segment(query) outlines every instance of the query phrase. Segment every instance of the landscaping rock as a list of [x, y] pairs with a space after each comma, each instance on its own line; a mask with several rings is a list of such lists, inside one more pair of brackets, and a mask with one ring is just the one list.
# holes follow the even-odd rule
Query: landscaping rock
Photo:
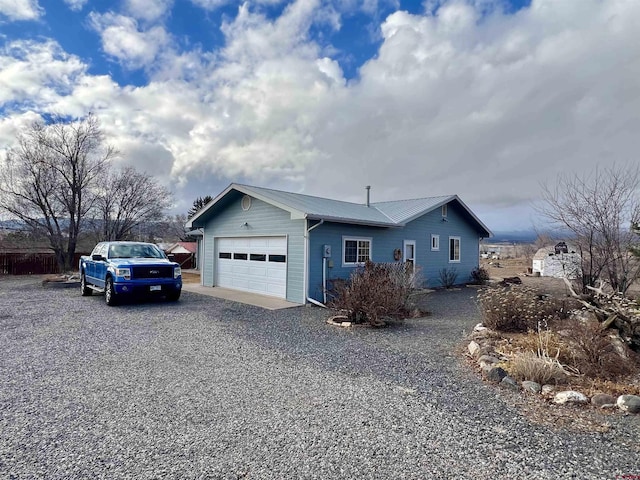
[[483, 323], [478, 323], [474, 328], [474, 332], [487, 332], [489, 329], [481, 324]]
[[490, 381], [496, 383], [500, 383], [503, 378], [507, 376], [507, 372], [503, 368], [499, 367], [490, 367], [486, 372], [486, 378]]
[[522, 387], [524, 391], [531, 393], [540, 393], [541, 391], [541, 386], [539, 383], [532, 381], [523, 381], [522, 383]]
[[468, 346], [468, 350], [471, 355], [474, 357], [480, 348], [479, 344], [477, 342], [473, 341], [471, 341]]
[[500, 385], [504, 387], [515, 391], [519, 391], [520, 387], [516, 381], [512, 378], [507, 375], [500, 381]]
[[618, 397], [616, 402], [617, 406], [622, 410], [627, 412], [637, 414], [635, 413], [640, 413], [640, 396], [632, 395], [622, 395]]
[[611, 395], [599, 393], [594, 395], [591, 399], [591, 403], [596, 406], [603, 407], [609, 405], [616, 405], [616, 398]]
[[484, 345], [486, 346], [481, 346], [479, 350], [476, 353], [476, 357], [479, 357], [483, 355], [491, 355], [495, 352], [494, 351], [492, 347], [488, 345]]
[[490, 355], [484, 354], [485, 355], [481, 355], [478, 359], [478, 362], [484, 362], [490, 364], [495, 364], [500, 362], [500, 359]]
[[553, 393], [556, 389], [557, 388], [553, 385], [552, 385], [547, 384], [543, 385], [541, 390], [542, 394], [546, 394], [545, 395]]
[[588, 397], [581, 393], [576, 391], [563, 391], [557, 393], [554, 397], [553, 402], [557, 404], [564, 404], [568, 403], [573, 404], [585, 404], [589, 402]]

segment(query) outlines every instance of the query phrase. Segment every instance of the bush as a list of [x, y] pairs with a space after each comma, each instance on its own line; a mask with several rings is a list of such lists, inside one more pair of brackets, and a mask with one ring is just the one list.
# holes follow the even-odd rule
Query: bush
[[479, 292], [478, 297], [479, 306], [483, 319], [483, 324], [487, 327], [495, 330], [507, 332], [525, 332], [529, 330], [537, 331], [539, 324], [549, 325], [561, 319], [567, 318], [571, 306], [568, 301], [538, 294], [535, 290], [529, 287], [517, 285], [512, 285], [485, 289]]
[[442, 268], [439, 272], [440, 283], [446, 288], [450, 288], [456, 284], [458, 274], [456, 268]]
[[[627, 351], [628, 358], [624, 358], [616, 349], [609, 335], [610, 331], [604, 330], [599, 322], [585, 322], [574, 321], [565, 325], [565, 332], [573, 353], [573, 365], [583, 374], [589, 377], [597, 377], [612, 380], [630, 374], [633, 370], [635, 359], [632, 351]], [[621, 341], [620, 346], [624, 348]]]
[[486, 284], [490, 278], [488, 271], [482, 267], [478, 267], [471, 271], [471, 278], [473, 284], [482, 285]]
[[567, 377], [563, 368], [557, 360], [553, 358], [543, 356], [539, 356], [534, 352], [529, 351], [517, 354], [511, 361], [508, 367], [509, 372], [516, 380], [525, 381], [534, 381], [541, 385], [553, 383], [554, 384], [565, 382]]
[[363, 268], [359, 268], [351, 274], [348, 282], [334, 282], [335, 290], [332, 294], [332, 300], [329, 306], [345, 311], [351, 322], [358, 323], [368, 322], [375, 326], [381, 326], [385, 324], [384, 319], [402, 319], [408, 317], [411, 311], [409, 297], [414, 285], [416, 274], [403, 264], [378, 264], [368, 261]]

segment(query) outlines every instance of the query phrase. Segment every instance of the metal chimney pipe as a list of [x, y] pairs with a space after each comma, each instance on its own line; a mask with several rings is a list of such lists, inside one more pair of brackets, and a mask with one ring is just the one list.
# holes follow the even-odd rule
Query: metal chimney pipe
[[367, 185], [369, 186], [364, 187], [366, 188], [366, 206], [369, 207], [370, 205], [370, 192], [371, 186]]

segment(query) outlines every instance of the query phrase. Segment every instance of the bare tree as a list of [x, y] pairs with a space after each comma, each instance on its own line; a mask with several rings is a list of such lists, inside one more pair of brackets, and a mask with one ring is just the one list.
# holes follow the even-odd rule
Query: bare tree
[[121, 170], [110, 174], [105, 180], [96, 200], [95, 207], [100, 223], [102, 234], [100, 239], [113, 241], [131, 239], [135, 229], [145, 223], [159, 220], [163, 218], [163, 212], [170, 207], [172, 200], [172, 194], [146, 173], [137, 172], [133, 167], [126, 167]]
[[94, 201], [92, 190], [98, 178], [108, 167], [109, 162], [117, 153], [113, 147], [103, 145], [103, 137], [96, 117], [90, 114], [83, 119], [68, 122], [58, 119], [52, 124], [35, 123], [25, 132], [19, 135], [17, 146], [8, 151], [5, 162], [0, 167], [0, 208], [27, 224], [34, 233], [45, 235], [61, 269], [67, 270], [71, 268], [79, 234], [86, 214], [93, 207]]
[[606, 279], [612, 288], [616, 291], [624, 293], [640, 274], [640, 268], [631, 253], [635, 235], [632, 228], [640, 219], [640, 194], [638, 187], [640, 176], [640, 167], [625, 168], [614, 165], [606, 168], [598, 168], [589, 174], [581, 175], [560, 175], [552, 186], [543, 185], [542, 198], [544, 203], [537, 209], [557, 226], [571, 232], [582, 259], [582, 277], [583, 289], [586, 293], [588, 286], [594, 287], [598, 279]]

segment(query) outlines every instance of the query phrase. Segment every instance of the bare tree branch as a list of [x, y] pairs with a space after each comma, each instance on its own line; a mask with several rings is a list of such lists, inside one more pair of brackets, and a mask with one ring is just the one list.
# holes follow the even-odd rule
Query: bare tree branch
[[100, 174], [108, 169], [110, 161], [117, 153], [114, 148], [103, 146], [103, 139], [98, 120], [91, 113], [83, 119], [65, 123], [61, 119], [51, 124], [36, 123], [18, 137], [17, 147], [9, 150], [5, 161], [0, 167], [0, 208], [28, 225], [31, 229], [45, 234], [61, 268], [65, 270], [70, 269], [82, 224], [93, 203], [92, 191]]
[[615, 291], [625, 292], [640, 274], [640, 265], [631, 253], [637, 237], [631, 226], [640, 218], [640, 193], [637, 188], [640, 180], [640, 167], [621, 168], [615, 165], [598, 169], [583, 175], [560, 175], [553, 184], [542, 184], [542, 205], [538, 206], [538, 211], [559, 228], [567, 230], [571, 233], [582, 258], [582, 272], [583, 292], [589, 286], [593, 287], [598, 278], [604, 277]]

